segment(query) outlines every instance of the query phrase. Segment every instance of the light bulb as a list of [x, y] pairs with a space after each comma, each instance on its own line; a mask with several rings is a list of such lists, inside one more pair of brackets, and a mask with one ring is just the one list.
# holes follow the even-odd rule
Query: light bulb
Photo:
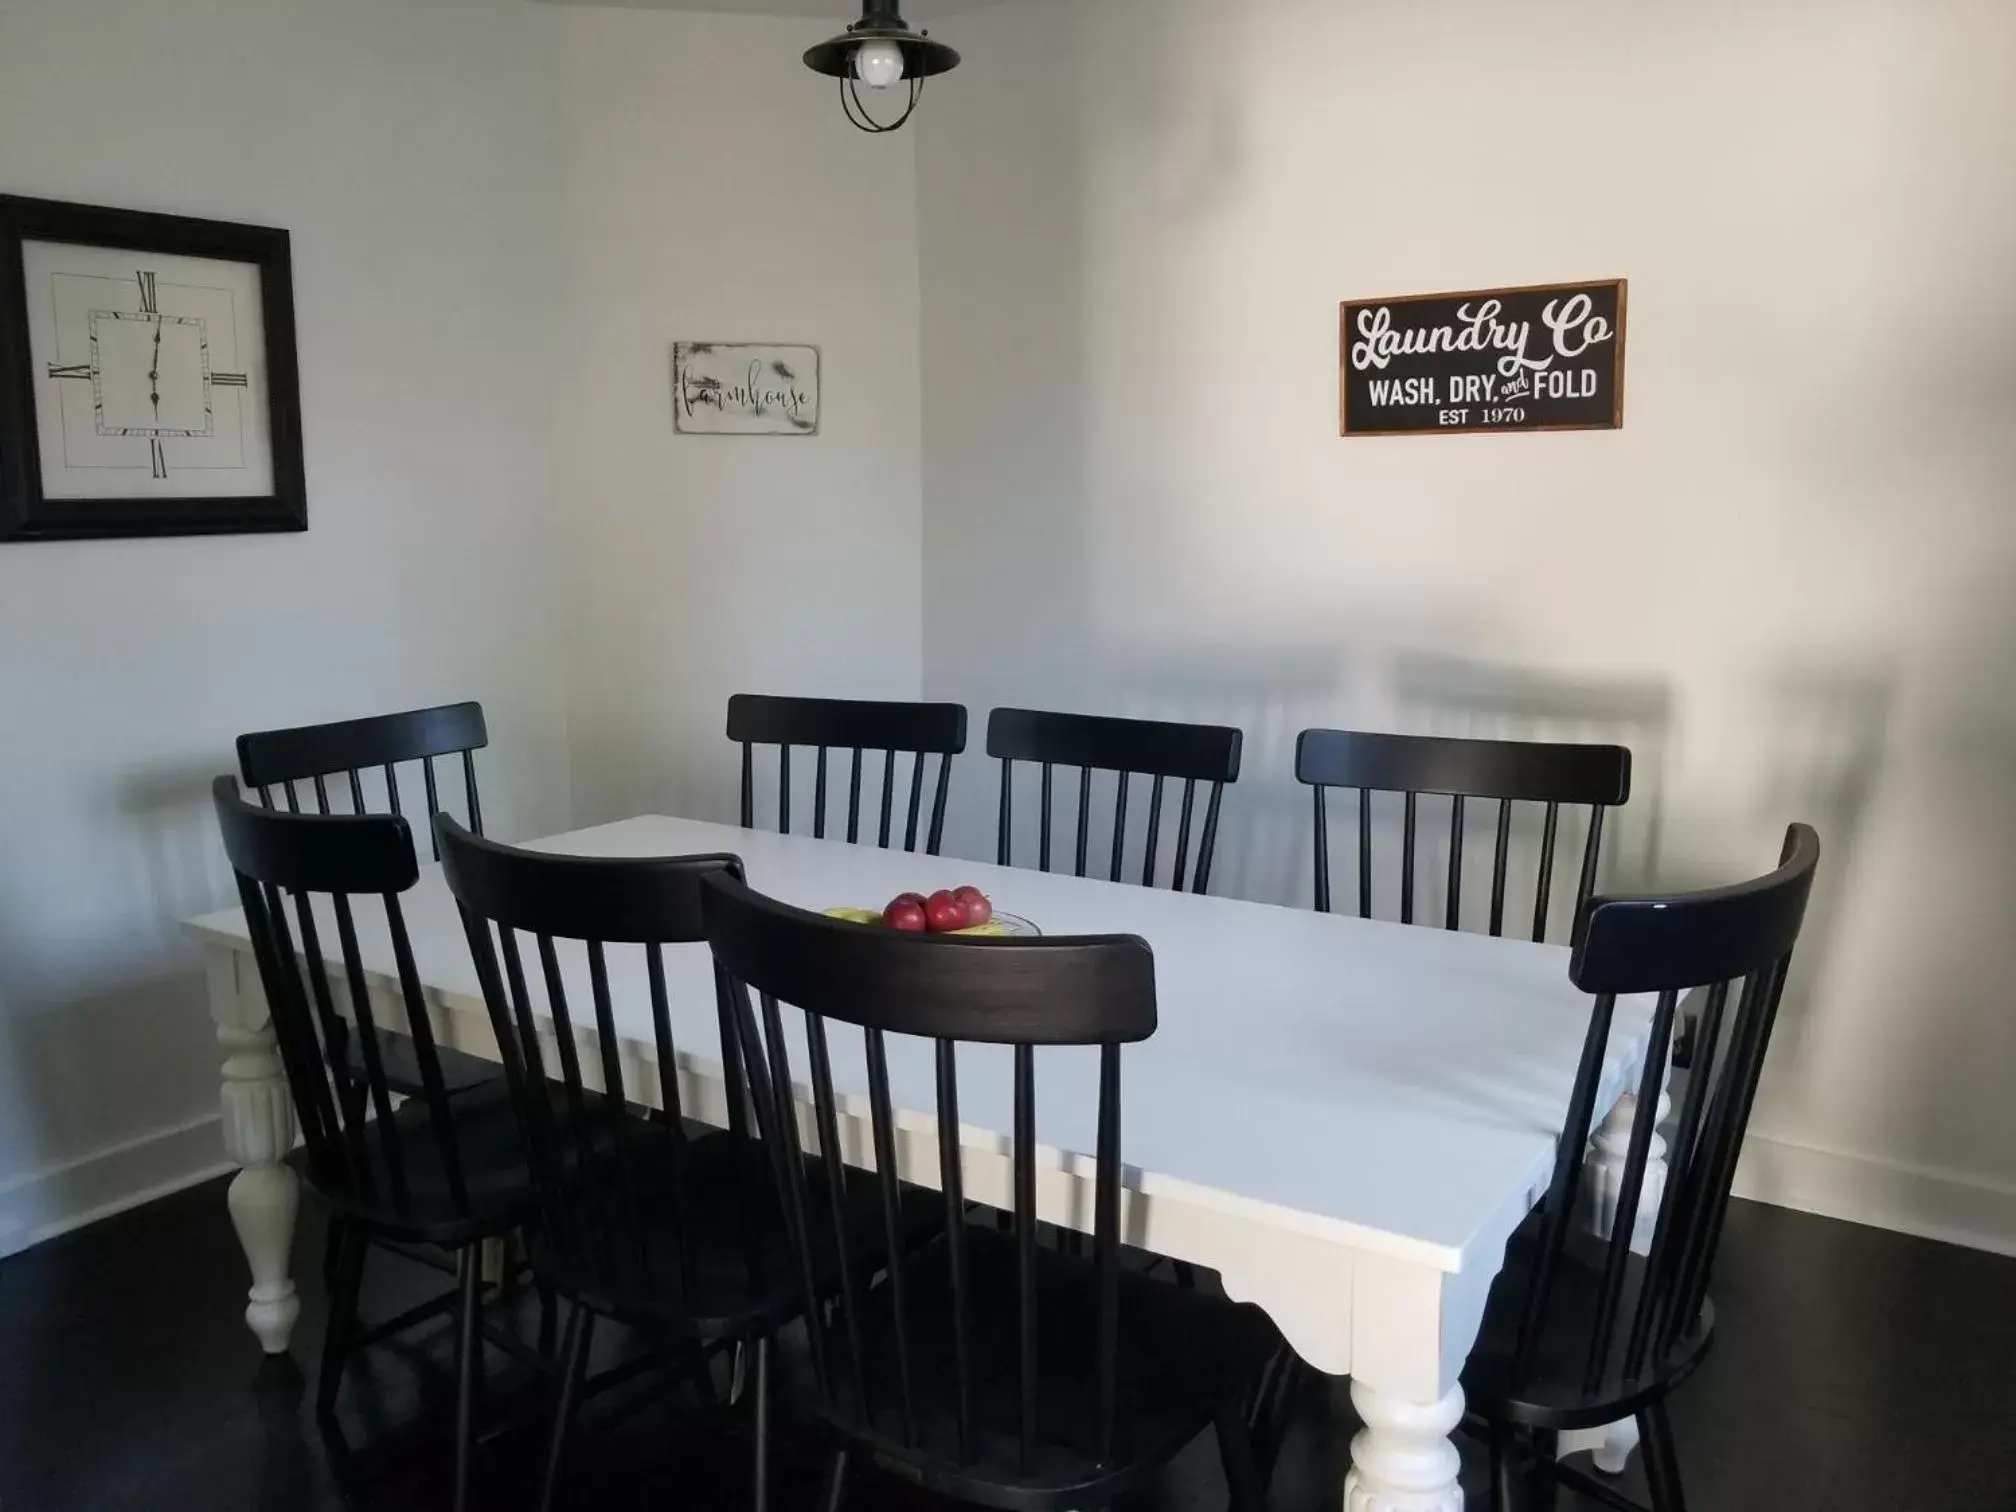
[[904, 77], [904, 56], [897, 42], [883, 39], [863, 43], [855, 51], [853, 61], [855, 74], [861, 82], [874, 89], [888, 88]]

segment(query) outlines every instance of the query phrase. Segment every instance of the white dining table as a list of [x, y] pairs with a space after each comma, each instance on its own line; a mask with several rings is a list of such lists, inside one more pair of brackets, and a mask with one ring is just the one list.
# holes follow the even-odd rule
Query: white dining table
[[[1457, 1452], [1449, 1437], [1463, 1414], [1459, 1378], [1508, 1239], [1546, 1185], [1589, 1017], [1590, 1000], [1569, 982], [1567, 948], [655, 816], [642, 816], [534, 842], [531, 849], [596, 856], [739, 854], [752, 887], [802, 907], [877, 906], [899, 892], [970, 883], [1047, 934], [1133, 934], [1155, 953], [1159, 1028], [1125, 1053], [1123, 1238], [1135, 1245], [1217, 1271], [1229, 1296], [1260, 1305], [1306, 1364], [1345, 1377], [1364, 1427], [1353, 1440], [1346, 1512], [1461, 1512]], [[186, 923], [205, 950], [211, 1005], [223, 1049], [224, 1142], [235, 1165], [228, 1206], [253, 1276], [246, 1321], [268, 1352], [286, 1351], [298, 1306], [289, 1264], [299, 1185], [286, 1161], [297, 1128], [242, 912], [230, 909]], [[437, 866], [401, 899], [435, 1034], [457, 1048], [494, 1059], [498, 1053], [459, 916]], [[1038, 1053], [1039, 1216], [1089, 1230], [1094, 1102], [1088, 1051]], [[666, 952], [681, 1100], [687, 1117], [726, 1121], [710, 959], [703, 944]], [[1651, 1003], [1620, 1001], [1598, 1097], [1608, 1115], [1589, 1150], [1596, 1199], [1583, 1220], [1602, 1229], [1630, 1128]], [[962, 1171], [969, 1197], [1006, 1201], [1009, 1061], [983, 1054], [961, 1063]], [[921, 1044], [915, 1057], [891, 1052], [902, 1175], [933, 1185], [938, 1180], [931, 1059]], [[612, 988], [631, 1097], [656, 1102], [656, 1054], [641, 962], [625, 969], [611, 956]], [[843, 1155], [870, 1164], [864, 1075], [857, 1063], [835, 1062], [844, 1105]], [[360, 909], [361, 949], [386, 1021], [399, 1020], [390, 937]], [[1639, 1212], [1656, 1202], [1664, 1171], [1655, 1165]]]

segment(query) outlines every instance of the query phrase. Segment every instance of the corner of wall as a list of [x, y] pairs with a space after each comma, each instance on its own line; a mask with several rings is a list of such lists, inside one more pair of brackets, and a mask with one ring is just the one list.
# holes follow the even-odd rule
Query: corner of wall
[[1942, 1170], [1816, 1147], [1752, 1132], [1746, 1139], [1733, 1188], [1737, 1195], [1779, 1206], [2016, 1257], [2016, 1189], [1977, 1174]]
[[181, 1189], [229, 1172], [234, 1167], [223, 1156], [220, 1115], [215, 1113], [151, 1132], [0, 1183], [0, 1258]]

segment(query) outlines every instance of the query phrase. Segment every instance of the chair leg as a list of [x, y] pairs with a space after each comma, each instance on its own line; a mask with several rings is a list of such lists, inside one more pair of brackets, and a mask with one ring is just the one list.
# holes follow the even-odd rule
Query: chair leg
[[364, 1232], [356, 1223], [338, 1220], [331, 1234], [331, 1250], [327, 1263], [331, 1274], [329, 1312], [318, 1375], [316, 1410], [319, 1417], [332, 1420], [343, 1369], [358, 1331], [358, 1313], [364, 1265], [368, 1241]]
[[1522, 1512], [1523, 1498], [1518, 1494], [1519, 1468], [1518, 1446], [1510, 1425], [1492, 1422], [1489, 1429], [1490, 1481], [1490, 1512]]
[[323, 1275], [325, 1291], [333, 1298], [337, 1291], [343, 1235], [350, 1225], [346, 1219], [337, 1215], [331, 1215], [326, 1237], [323, 1261]]
[[845, 1494], [845, 1486], [848, 1467], [848, 1457], [844, 1448], [835, 1451], [820, 1499], [820, 1512], [841, 1512]]
[[1528, 1476], [1529, 1498], [1528, 1512], [1554, 1512], [1558, 1502], [1560, 1482], [1553, 1470], [1558, 1458], [1558, 1432], [1550, 1429], [1535, 1429], [1532, 1433], [1532, 1460]]
[[1686, 1512], [1676, 1449], [1664, 1400], [1657, 1400], [1638, 1413], [1645, 1472], [1654, 1512]]
[[549, 1445], [545, 1480], [540, 1503], [541, 1512], [552, 1512], [557, 1505], [565, 1452], [578, 1412], [580, 1391], [589, 1357], [595, 1318], [589, 1309], [576, 1302], [571, 1308], [561, 1347], [563, 1360]]
[[500, 1241], [502, 1256], [500, 1273], [497, 1285], [497, 1293], [500, 1300], [511, 1299], [520, 1295], [524, 1288], [524, 1269], [527, 1253], [522, 1231], [514, 1229]]
[[555, 1343], [557, 1329], [556, 1296], [553, 1287], [545, 1281], [536, 1279], [534, 1283], [539, 1305], [539, 1321], [537, 1339], [537, 1351], [541, 1360], [549, 1365], [556, 1364]]
[[684, 1375], [694, 1392], [696, 1404], [707, 1407], [720, 1406], [723, 1400], [722, 1390], [715, 1377], [713, 1359], [706, 1350], [694, 1350]]
[[1227, 1483], [1229, 1512], [1263, 1512], [1265, 1489], [1255, 1462], [1250, 1434], [1243, 1412], [1236, 1406], [1221, 1411], [1216, 1422], [1223, 1471]]
[[769, 1483], [771, 1386], [770, 1377], [772, 1342], [766, 1335], [753, 1343], [753, 1369], [750, 1385], [754, 1398], [754, 1453], [753, 1502], [754, 1512], [769, 1512]]
[[458, 1253], [459, 1306], [457, 1348], [457, 1387], [455, 1437], [455, 1512], [465, 1512], [469, 1505], [469, 1488], [474, 1442], [474, 1411], [482, 1343], [478, 1326], [482, 1299], [482, 1246], [473, 1243]]

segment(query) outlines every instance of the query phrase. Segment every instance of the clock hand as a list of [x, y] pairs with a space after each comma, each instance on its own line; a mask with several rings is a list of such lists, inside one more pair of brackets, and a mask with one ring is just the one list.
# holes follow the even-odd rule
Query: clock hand
[[160, 398], [158, 386], [162, 326], [157, 314], [156, 321], [156, 332], [154, 340], [153, 367], [149, 374], [152, 391], [151, 395], [157, 428], [159, 420], [159, 408]]

